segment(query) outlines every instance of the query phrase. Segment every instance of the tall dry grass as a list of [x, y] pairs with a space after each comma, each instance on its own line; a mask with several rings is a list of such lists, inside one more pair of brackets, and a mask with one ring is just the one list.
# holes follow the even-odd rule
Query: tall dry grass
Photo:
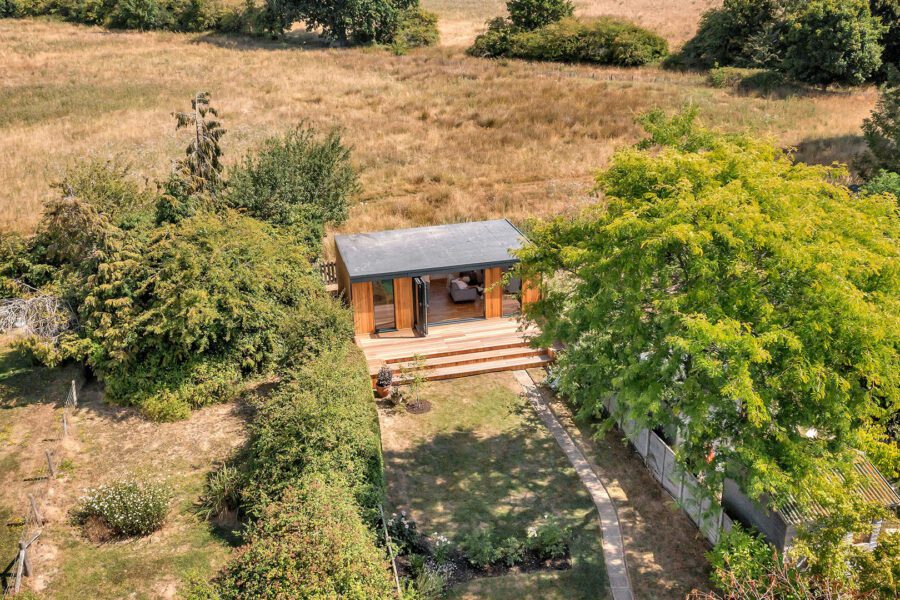
[[49, 186], [72, 163], [87, 158], [123, 157], [149, 185], [164, 174], [186, 144], [183, 132], [175, 132], [171, 111], [185, 108], [194, 90], [209, 90], [229, 130], [223, 141], [227, 162], [233, 162], [260, 141], [304, 120], [319, 127], [340, 126], [354, 151], [364, 190], [345, 230], [366, 230], [501, 216], [516, 218], [557, 213], [584, 201], [591, 187], [592, 175], [614, 151], [641, 136], [633, 117], [654, 106], [673, 109], [691, 101], [699, 106], [707, 124], [728, 129], [748, 128], [772, 136], [785, 145], [800, 145], [806, 160], [847, 159], [858, 144], [859, 126], [876, 101], [872, 89], [772, 99], [737, 95], [708, 87], [702, 76], [667, 73], [652, 69], [634, 71], [473, 59], [456, 47], [429, 48], [399, 57], [378, 49], [316, 49], [271, 42], [164, 33], [124, 33], [39, 20], [0, 20], [0, 225], [27, 231], [37, 222], [43, 201], [54, 193]]

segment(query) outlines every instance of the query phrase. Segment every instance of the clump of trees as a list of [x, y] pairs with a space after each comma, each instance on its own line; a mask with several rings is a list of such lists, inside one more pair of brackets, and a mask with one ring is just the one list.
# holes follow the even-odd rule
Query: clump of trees
[[854, 449], [861, 448], [888, 473], [896, 472], [897, 443], [890, 422], [900, 409], [900, 303], [898, 242], [900, 227], [895, 198], [888, 195], [856, 195], [836, 183], [843, 169], [799, 164], [769, 142], [742, 135], [720, 135], [699, 127], [691, 110], [672, 119], [657, 111], [641, 119], [651, 136], [637, 148], [620, 151], [596, 180], [604, 201], [582, 212], [534, 226], [531, 245], [521, 251], [523, 275], [550, 281], [541, 300], [525, 310], [543, 329], [538, 343], [564, 342], [556, 369], [559, 386], [585, 414], [600, 415], [604, 398], [615, 395], [620, 416], [646, 428], [662, 427], [679, 433], [678, 460], [712, 492], [729, 476], [753, 498], [795, 499], [802, 504], [816, 502], [835, 515], [830, 541], [863, 525], [870, 512], [849, 493]]
[[793, 0], [725, 0], [723, 7], [712, 9], [703, 15], [698, 33], [672, 60], [672, 64], [699, 67], [729, 66], [775, 70], [794, 80], [826, 87], [833, 84], [856, 85], [880, 76], [882, 64], [897, 61], [897, 40], [900, 33], [897, 16], [900, 12], [900, 3], [894, 0], [816, 0], [809, 2]]
[[497, 18], [490, 21], [486, 32], [478, 36], [467, 52], [473, 56], [493, 58], [504, 57], [559, 62], [582, 62], [622, 66], [639, 66], [662, 59], [668, 52], [667, 42], [656, 34], [621, 19], [607, 18], [580, 20], [573, 17], [573, 5], [567, 0], [510, 0], [507, 5], [510, 18]]
[[[323, 288], [313, 265], [320, 252], [320, 237], [325, 225], [341, 222], [357, 185], [349, 154], [335, 131], [322, 136], [307, 128], [295, 129], [286, 139], [303, 140], [301, 145], [286, 144], [281, 137], [265, 142], [261, 153], [251, 153], [236, 171], [238, 184], [233, 191], [220, 160], [223, 130], [205, 94], [194, 97], [194, 111], [177, 115], [177, 125], [191, 127], [188, 148], [158, 192], [138, 187], [127, 168], [116, 164], [89, 163], [72, 169], [58, 187], [60, 196], [48, 202], [35, 235], [3, 246], [6, 251], [0, 258], [0, 273], [5, 289], [25, 297], [39, 292], [61, 297], [77, 316], [77, 325], [51, 339], [29, 338], [19, 343], [42, 361], [52, 365], [64, 360], [78, 360], [93, 370], [105, 384], [108, 400], [140, 407], [150, 417], [161, 420], [185, 418], [192, 408], [233, 398], [242, 382], [273, 373], [298, 357], [313, 354], [333, 335], [350, 337], [350, 319]], [[262, 165], [278, 165], [275, 174], [294, 173], [294, 178], [274, 177], [265, 190], [246, 182]], [[256, 194], [252, 207], [244, 201], [250, 192]]]
[[283, 35], [295, 21], [303, 21], [309, 30], [320, 31], [324, 37], [339, 43], [401, 43], [405, 49], [437, 43], [436, 16], [420, 8], [418, 0], [340, 0], [328, 2], [313, 0], [250, 0], [242, 6], [225, 7], [219, 0], [100, 0], [85, 2], [81, 0], [1, 0], [0, 17], [55, 16], [71, 22], [103, 26], [115, 29], [164, 30], [185, 32], [216, 31], [231, 33]]

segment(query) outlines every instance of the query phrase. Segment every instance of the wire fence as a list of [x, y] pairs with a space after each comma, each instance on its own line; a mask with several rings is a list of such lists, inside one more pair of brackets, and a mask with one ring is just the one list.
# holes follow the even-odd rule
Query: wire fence
[[16, 556], [0, 575], [4, 595], [12, 596], [21, 592], [23, 588], [24, 578], [34, 575], [32, 559], [34, 545], [39, 539], [46, 524], [43, 508], [46, 506], [48, 493], [56, 478], [59, 471], [64, 439], [72, 432], [71, 417], [78, 405], [78, 399], [76, 381], [72, 380], [63, 404], [58, 437], [42, 440], [50, 445], [43, 448], [43, 456], [46, 472], [40, 475], [23, 479], [23, 483], [27, 486], [25, 516], [21, 522], [5, 524], [9, 526], [21, 526]]

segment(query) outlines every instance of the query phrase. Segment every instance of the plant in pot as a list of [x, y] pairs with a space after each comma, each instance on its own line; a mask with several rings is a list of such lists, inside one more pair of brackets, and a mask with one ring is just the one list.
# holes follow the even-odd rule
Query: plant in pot
[[393, 372], [387, 365], [383, 365], [378, 372], [376, 379], [376, 396], [379, 398], [385, 398], [390, 394], [393, 377]]

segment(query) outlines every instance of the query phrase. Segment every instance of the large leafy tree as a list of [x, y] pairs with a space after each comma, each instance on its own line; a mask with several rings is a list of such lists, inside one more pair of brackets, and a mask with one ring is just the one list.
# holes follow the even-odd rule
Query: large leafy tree
[[543, 298], [526, 312], [543, 327], [540, 343], [564, 342], [558, 365], [559, 385], [586, 414], [599, 414], [602, 400], [615, 394], [619, 411], [644, 426], [676, 428], [683, 438], [677, 450], [678, 461], [712, 488], [725, 477], [736, 478], [751, 495], [825, 502], [843, 488], [828, 467], [843, 469], [868, 427], [879, 426], [900, 407], [900, 222], [892, 196], [857, 197], [832, 181], [843, 173], [835, 168], [797, 164], [772, 144], [741, 135], [720, 137], [698, 128], [687, 116], [673, 122], [656, 112], [644, 119], [653, 136], [644, 148], [621, 151], [597, 180], [604, 199], [583, 213], [535, 225], [531, 245], [521, 251], [523, 274], [544, 277], [547, 289]]
[[558, 21], [563, 18], [572, 16], [574, 12], [574, 5], [568, 0], [508, 0], [507, 9], [511, 21], [516, 27], [527, 30], [533, 30]]
[[863, 0], [815, 0], [804, 5], [788, 17], [785, 39], [785, 50], [782, 68], [790, 76], [800, 81], [825, 86], [833, 84], [861, 84], [874, 75], [882, 64], [881, 55], [883, 50], [880, 41], [883, 30], [879, 21], [872, 16], [868, 3]]
[[319, 28], [326, 37], [343, 44], [350, 42], [365, 43], [373, 42], [389, 43], [393, 40], [399, 26], [401, 15], [404, 10], [418, 6], [418, 0], [269, 0], [269, 4], [276, 7], [272, 11], [281, 15], [280, 21], [284, 26], [294, 20], [302, 20], [308, 28]]

